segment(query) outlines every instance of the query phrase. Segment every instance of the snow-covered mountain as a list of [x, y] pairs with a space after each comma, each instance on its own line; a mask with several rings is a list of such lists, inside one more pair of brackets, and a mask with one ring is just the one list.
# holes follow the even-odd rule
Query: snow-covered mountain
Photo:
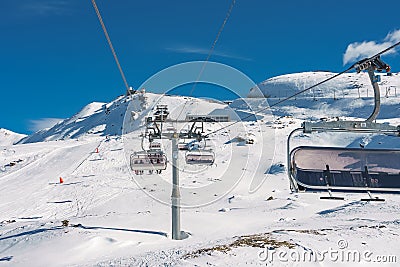
[[99, 135], [116, 135], [121, 134], [121, 127], [127, 104], [126, 98], [122, 96], [109, 103], [93, 102], [84, 107], [83, 109], [71, 117], [62, 121], [61, 121], [49, 129], [43, 129], [21, 140], [20, 143], [27, 143], [48, 141], [81, 138], [88, 134]]
[[[297, 99], [306, 98], [336, 98], [338, 99], [346, 97], [369, 97], [373, 96], [373, 90], [367, 73], [346, 73], [298, 96]], [[338, 73], [327, 72], [323, 72], [308, 72], [289, 74], [279, 76], [268, 79], [258, 84], [258, 87], [262, 93], [261, 97], [274, 98], [285, 98], [301, 90], [305, 89], [337, 74]], [[394, 73], [390, 76], [384, 73], [380, 74], [376, 74], [382, 77], [380, 83], [382, 96], [395, 96], [396, 93], [400, 94], [400, 77], [399, 73]], [[260, 97], [260, 91], [251, 88], [248, 97]]]
[[[121, 96], [109, 103], [94, 102], [89, 104], [76, 114], [69, 118], [59, 122], [51, 128], [39, 131], [21, 140], [20, 143], [28, 143], [83, 138], [93, 136], [121, 136], [123, 131], [124, 125], [125, 114], [128, 113], [127, 121], [136, 121], [130, 126], [139, 127], [143, 127], [145, 117], [151, 115], [157, 104], [167, 104], [170, 110], [170, 118], [175, 119], [179, 116], [179, 119], [184, 120], [187, 114], [208, 114], [214, 111], [221, 109], [226, 113], [232, 115], [232, 112], [228, 110], [226, 104], [208, 100], [191, 98], [188, 104], [185, 104], [189, 98], [177, 96], [168, 96], [149, 93], [137, 94], [131, 97], [125, 96]], [[129, 106], [132, 110], [127, 110]]]
[[26, 136], [27, 135], [16, 133], [6, 129], [0, 128], [0, 146], [7, 146], [12, 145], [16, 143]]
[[[373, 194], [386, 199], [386, 202], [369, 203], [360, 201], [367, 193], [334, 193], [344, 197], [344, 201], [323, 201], [318, 198], [325, 193], [290, 193], [287, 171], [286, 139], [290, 131], [300, 126], [302, 120], [333, 116], [364, 118], [373, 109], [372, 90], [366, 76], [360, 73], [359, 79], [353, 74], [333, 80], [330, 87], [323, 90], [325, 96], [310, 95], [285, 102], [271, 109], [275, 117], [269, 115], [268, 105], [277, 101], [286, 94], [299, 90], [333, 74], [320, 72], [285, 75], [271, 79], [261, 84], [264, 94], [272, 96], [267, 99], [261, 98], [238, 99], [229, 105], [201, 99], [145, 93], [129, 97], [122, 96], [109, 103], [91, 103], [76, 114], [52, 127], [29, 136], [16, 145], [6, 144], [0, 151], [0, 264], [6, 266], [182, 266], [237, 265], [308, 266], [310, 262], [273, 259], [263, 260], [268, 252], [307, 255], [319, 255], [325, 251], [354, 252], [372, 252], [371, 261], [378, 256], [399, 255], [398, 245], [400, 197], [396, 194]], [[171, 146], [168, 140], [159, 140], [168, 160], [168, 167], [160, 175], [150, 174], [137, 175], [130, 171], [129, 158], [132, 153], [142, 150], [145, 117], [153, 114], [156, 104], [167, 105], [171, 119], [180, 121], [188, 114], [230, 114], [232, 119], [248, 117], [251, 107], [257, 114], [258, 121], [244, 121], [210, 136], [207, 144], [214, 152], [216, 157], [213, 166], [193, 166], [185, 163], [186, 151], [178, 151], [182, 204], [181, 227], [190, 237], [180, 241], [171, 240], [171, 174]], [[381, 147], [400, 148], [398, 137], [322, 133], [300, 135], [293, 140], [292, 145], [308, 145], [358, 147], [361, 142], [367, 147]], [[400, 98], [397, 93], [398, 75], [382, 78], [382, 111], [378, 122], [400, 123]], [[205, 123], [204, 132], [210, 133], [231, 123]], [[311, 265], [337, 266], [338, 262], [326, 259], [322, 262], [312, 261]], [[255, 144], [246, 144], [245, 138], [252, 138]], [[178, 128], [185, 123], [177, 122], [170, 125]], [[385, 96], [386, 86], [390, 87], [390, 95]], [[333, 91], [341, 92], [337, 96], [333, 99]], [[237, 117], [233, 117], [232, 111], [239, 111]]]
[[[326, 83], [273, 107], [272, 112], [277, 116], [292, 116], [299, 119], [308, 120], [316, 120], [326, 117], [347, 117], [365, 119], [372, 113], [374, 106], [374, 92], [367, 73], [348, 73], [335, 78]], [[289, 74], [271, 78], [259, 84], [259, 90], [252, 88], [248, 95], [249, 99], [248, 102], [260, 102], [265, 96], [270, 106], [279, 101], [332, 76], [337, 73], [323, 72], [305, 72], [301, 73]], [[393, 73], [391, 77], [381, 73], [381, 82], [379, 82], [381, 99], [381, 111], [378, 117], [380, 119], [396, 119], [400, 117], [399, 112], [397, 107], [400, 101], [400, 77], [399, 73]]]

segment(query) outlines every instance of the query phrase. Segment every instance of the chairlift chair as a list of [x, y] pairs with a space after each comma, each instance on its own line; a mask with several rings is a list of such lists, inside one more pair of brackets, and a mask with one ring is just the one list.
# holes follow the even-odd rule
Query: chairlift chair
[[213, 164], [215, 160], [215, 153], [211, 150], [191, 150], [193, 151], [188, 151], [185, 156], [185, 158], [186, 164], [195, 165], [213, 165]]
[[178, 145], [178, 149], [181, 150], [188, 150], [189, 148], [188, 149], [188, 144], [185, 142], [179, 142]]
[[400, 192], [400, 150], [394, 149], [375, 149], [353, 148], [309, 147], [302, 146], [291, 149], [290, 141], [296, 133], [302, 132], [311, 134], [316, 132], [369, 133], [400, 135], [400, 126], [394, 126], [374, 122], [380, 111], [380, 91], [374, 70], [391, 69], [378, 57], [362, 61], [354, 65], [358, 72], [367, 69], [374, 90], [375, 104], [373, 112], [366, 121], [333, 121], [303, 122], [302, 127], [294, 130], [289, 134], [287, 144], [287, 152], [288, 176], [292, 191], [319, 190], [327, 190], [330, 197], [320, 197], [326, 199], [344, 199], [332, 196], [332, 191], [344, 191], [367, 192], [369, 196], [365, 201], [384, 201], [383, 199], [371, 197], [370, 191], [389, 192]]
[[136, 152], [130, 156], [130, 161], [131, 169], [137, 174], [144, 174], [144, 171], [148, 171], [150, 175], [155, 171], [158, 175], [167, 168], [167, 159], [164, 153], [160, 150], [150, 150], [148, 151], [144, 151]]
[[292, 150], [290, 157], [290, 162], [292, 175], [297, 184], [304, 188], [320, 190], [332, 189], [339, 190], [366, 191], [400, 191], [400, 150], [370, 149], [347, 148], [331, 147], [313, 147], [301, 146]]

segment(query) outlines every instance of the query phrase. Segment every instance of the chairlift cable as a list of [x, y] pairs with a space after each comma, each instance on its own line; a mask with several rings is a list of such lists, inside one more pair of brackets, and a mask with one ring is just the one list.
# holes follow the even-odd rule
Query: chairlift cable
[[131, 94], [131, 92], [127, 81], [120, 63], [118, 59], [117, 55], [112, 43], [105, 25], [95, 0], [91, 0], [92, 2], [92, 4], [95, 10], [100, 23], [112, 53], [120, 73], [127, 91], [130, 96]]
[[[323, 84], [339, 76], [348, 72], [354, 68], [355, 68], [358, 63], [359, 62], [357, 62], [345, 70], [330, 77], [322, 81], [307, 88], [296, 93], [277, 102], [264, 108], [257, 111], [245, 117], [238, 121], [236, 121], [228, 125], [222, 127], [204, 136], [207, 137], [212, 134], [214, 134], [220, 131], [230, 127], [240, 122], [253, 116], [256, 116], [256, 113], [258, 113], [262, 112], [282, 103], [295, 97], [303, 93]], [[381, 55], [400, 45], [400, 41], [395, 44], [366, 59], [361, 61], [364, 61], [362, 62], [370, 61], [375, 59]]]
[[[236, 0], [232, 0], [230, 7], [220, 28], [212, 45], [207, 55], [206, 59], [203, 63], [202, 67], [194, 83], [188, 96], [190, 97], [192, 96], [197, 84], [199, 81], [211, 56], [213, 53], [216, 45], [219, 39], [221, 34], [224, 29], [227, 22], [230, 16], [234, 6], [236, 2]], [[187, 104], [189, 100], [190, 99], [186, 100], [178, 116], [177, 117], [177, 121]]]

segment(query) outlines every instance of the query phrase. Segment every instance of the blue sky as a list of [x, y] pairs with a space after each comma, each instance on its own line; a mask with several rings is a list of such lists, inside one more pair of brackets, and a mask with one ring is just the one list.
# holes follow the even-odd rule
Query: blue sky
[[[48, 120], [70, 117], [88, 103], [95, 101], [106, 102], [125, 92], [124, 85], [111, 55], [90, 0], [20, 0], [16, 1], [0, 1], [1, 54], [0, 69], [1, 102], [4, 114], [0, 117], [0, 128], [6, 128], [17, 132], [28, 133], [45, 125]], [[344, 69], [343, 56], [349, 44], [356, 42], [371, 41], [382, 43], [389, 33], [400, 29], [398, 14], [400, 1], [388, 1], [380, 3], [373, 1], [316, 1], [294, 1], [236, 0], [235, 6], [210, 60], [226, 64], [238, 69], [258, 83], [270, 77], [287, 73], [315, 70], [340, 71]], [[96, 0], [130, 85], [136, 88], [152, 75], [169, 66], [189, 61], [205, 59], [232, 0], [204, 0], [200, 1], [180, 0], [165, 1], [161, 0], [135, 1], [125, 0]], [[395, 72], [400, 71], [399, 57], [395, 54], [384, 57]]]

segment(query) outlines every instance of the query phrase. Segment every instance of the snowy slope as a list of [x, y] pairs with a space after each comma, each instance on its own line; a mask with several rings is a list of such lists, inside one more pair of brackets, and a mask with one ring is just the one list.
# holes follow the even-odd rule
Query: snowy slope
[[0, 128], [0, 147], [3, 146], [8, 146], [18, 142], [20, 140], [26, 136], [26, 135], [16, 133], [2, 128]]
[[[367, 203], [359, 200], [367, 194], [338, 193], [345, 201], [322, 201], [318, 198], [324, 193], [290, 193], [286, 171], [286, 139], [291, 130], [300, 126], [302, 119], [316, 119], [332, 115], [334, 110], [338, 116], [352, 116], [361, 118], [372, 109], [372, 100], [365, 96], [346, 97], [336, 100], [326, 97], [317, 99], [297, 99], [273, 108], [274, 118], [266, 111], [258, 112], [259, 122], [247, 121], [210, 136], [209, 144], [216, 153], [216, 164], [210, 167], [193, 167], [184, 164], [185, 151], [179, 153], [180, 178], [182, 201], [182, 228], [190, 237], [180, 241], [171, 240], [171, 213], [169, 205], [171, 190], [171, 165], [160, 175], [132, 175], [126, 160], [130, 154], [141, 149], [144, 118], [152, 113], [156, 104], [168, 104], [173, 119], [182, 119], [187, 114], [207, 114], [217, 110], [239, 110], [242, 114], [248, 114], [250, 105], [255, 111], [266, 109], [266, 102], [262, 99], [237, 100], [229, 106], [192, 97], [188, 103], [186, 97], [166, 96], [147, 93], [133, 98], [120, 97], [108, 104], [92, 103], [74, 116], [46, 131], [32, 135], [21, 144], [5, 146], [0, 155], [0, 265], [11, 266], [223, 266], [267, 265], [259, 257], [262, 246], [271, 252], [322, 253], [327, 250], [372, 252], [372, 256], [397, 255], [397, 265], [400, 260], [400, 250], [398, 245], [400, 197], [396, 194], [373, 194], [387, 199], [382, 203]], [[368, 147], [400, 147], [399, 137], [334, 135], [325, 133], [317, 135], [301, 135], [293, 141], [293, 145], [356, 146], [362, 141]], [[322, 262], [280, 261], [276, 258], [270, 266], [375, 266], [364, 262], [334, 261], [328, 258]], [[394, 124], [400, 123], [400, 97], [391, 96], [385, 99], [380, 121], [389, 121]], [[210, 132], [229, 123], [206, 123], [205, 131]], [[255, 141], [254, 146], [235, 141], [244, 136], [251, 136]], [[162, 146], [169, 159], [171, 154], [170, 142], [162, 140]], [[179, 128], [188, 127], [182, 122], [169, 125]], [[11, 161], [19, 163], [5, 167]], [[68, 226], [62, 224], [63, 219], [68, 221]], [[345, 241], [348, 247], [339, 248]], [[64, 180], [63, 184], [58, 183], [61, 176]], [[397, 266], [394, 262], [384, 266]], [[358, 101], [358, 106], [350, 106]]]

